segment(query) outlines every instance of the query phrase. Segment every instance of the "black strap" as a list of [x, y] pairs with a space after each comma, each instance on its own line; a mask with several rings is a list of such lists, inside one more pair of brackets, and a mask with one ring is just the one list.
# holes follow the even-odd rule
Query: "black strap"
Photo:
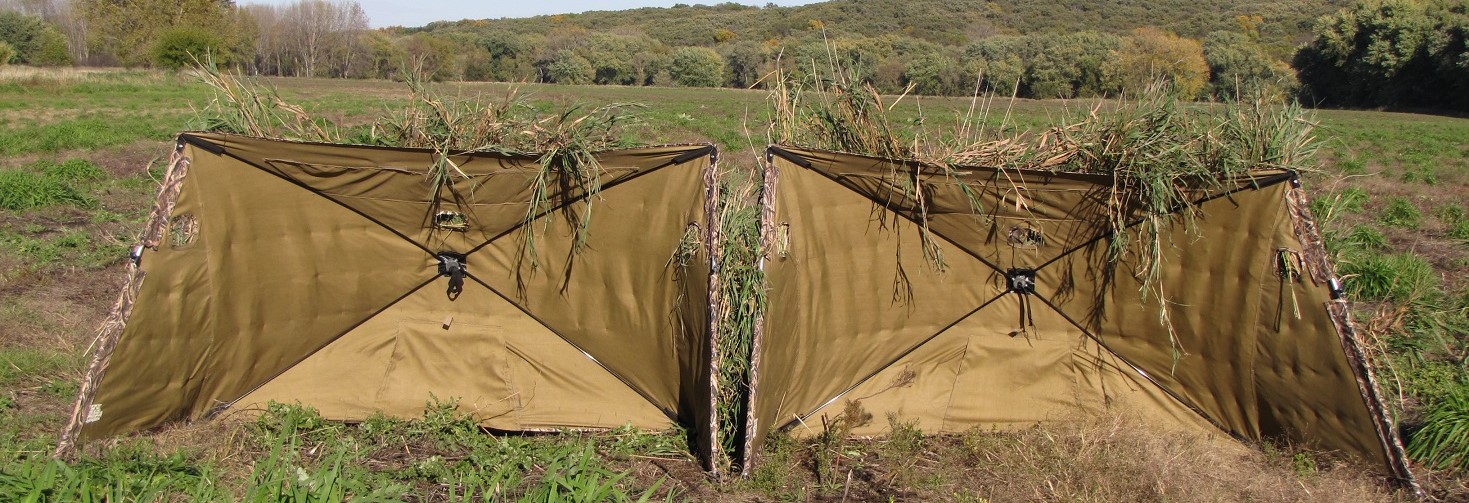
[[449, 277], [447, 295], [450, 300], [456, 300], [463, 289], [467, 266], [465, 255], [452, 252], [440, 252], [437, 256], [439, 261], [438, 268], [439, 275]]
[[463, 290], [464, 281], [463, 268], [456, 268], [452, 270], [447, 290], [448, 297], [452, 300], [456, 299]]
[[1035, 269], [1011, 268], [1006, 272], [1007, 286], [1007, 293], [1014, 293], [1018, 295], [1019, 311], [1018, 330], [1011, 335], [1018, 335], [1022, 333], [1029, 333], [1035, 326], [1033, 315], [1034, 310], [1030, 302], [1029, 296], [1036, 293], [1036, 286]]

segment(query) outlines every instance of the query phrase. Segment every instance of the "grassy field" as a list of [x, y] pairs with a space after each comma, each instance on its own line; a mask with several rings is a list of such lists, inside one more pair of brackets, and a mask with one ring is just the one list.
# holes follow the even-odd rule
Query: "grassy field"
[[[87, 73], [8, 69], [0, 75], [0, 501], [43, 500], [450, 501], [653, 500], [788, 501], [830, 500], [1061, 501], [1394, 501], [1407, 497], [1387, 490], [1367, 469], [1330, 455], [1286, 446], [1243, 446], [1229, 441], [1147, 433], [1123, 414], [1007, 433], [980, 431], [930, 438], [896, 421], [889, 436], [876, 440], [774, 440], [767, 448], [762, 466], [747, 480], [710, 481], [687, 453], [680, 434], [625, 431], [547, 436], [497, 436], [484, 433], [442, 403], [415, 420], [379, 418], [356, 425], [325, 421], [308, 409], [280, 406], [251, 421], [184, 425], [91, 447], [78, 463], [58, 463], [48, 457], [78, 386], [93, 331], [116, 296], [127, 248], [141, 227], [173, 134], [203, 127], [195, 111], [209, 101], [210, 89], [187, 75], [121, 72]], [[1411, 431], [1438, 404], [1469, 389], [1464, 365], [1469, 292], [1469, 119], [1379, 112], [1319, 111], [1318, 133], [1324, 145], [1323, 165], [1306, 179], [1327, 232], [1387, 380], [1393, 405]], [[767, 95], [760, 91], [524, 85], [518, 88], [538, 110], [639, 102], [641, 122], [627, 130], [627, 143], [715, 142], [722, 148], [721, 164], [732, 171], [753, 169], [766, 143]], [[410, 93], [400, 82], [271, 79], [282, 95], [347, 129], [362, 126]], [[1087, 113], [1095, 102], [995, 100], [982, 121], [995, 136], [1061, 124]], [[906, 97], [894, 106], [902, 128], [941, 136], [972, 105], [970, 99]], [[1420, 470], [1433, 493], [1446, 498], [1469, 498], [1462, 474]], [[501, 97], [511, 88], [501, 84], [441, 84], [440, 92]]]

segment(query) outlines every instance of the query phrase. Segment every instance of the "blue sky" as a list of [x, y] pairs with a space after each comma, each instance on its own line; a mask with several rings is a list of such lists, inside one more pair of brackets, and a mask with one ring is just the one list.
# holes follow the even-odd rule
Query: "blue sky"
[[[578, 0], [534, 0], [469, 2], [446, 0], [419, 0], [411, 2], [384, 0], [357, 0], [368, 16], [372, 27], [397, 26], [421, 26], [433, 21], [469, 19], [532, 17], [538, 15], [582, 12], [592, 10], [621, 10], [642, 7], [670, 7], [678, 3], [714, 5], [725, 0], [683, 1], [623, 0], [598, 1]], [[736, 3], [759, 5], [771, 3], [783, 6], [808, 4], [820, 0], [793, 0], [757, 1], [744, 0]], [[289, 4], [295, 0], [242, 0], [237, 3]]]

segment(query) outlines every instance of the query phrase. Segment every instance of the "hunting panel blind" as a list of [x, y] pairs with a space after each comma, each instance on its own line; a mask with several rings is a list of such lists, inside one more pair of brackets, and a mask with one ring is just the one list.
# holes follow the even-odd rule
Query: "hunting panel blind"
[[[69, 453], [78, 441], [264, 408], [269, 401], [308, 404], [329, 419], [358, 421], [377, 413], [416, 418], [431, 398], [452, 399], [485, 428], [507, 431], [686, 427], [706, 468], [748, 470], [768, 433], [813, 434], [812, 421], [856, 408], [874, 417], [891, 415], [930, 433], [1030, 425], [1120, 407], [1164, 425], [1226, 433], [1247, 443], [1282, 438], [1354, 454], [1379, 465], [1395, 480], [1412, 484], [1399, 438], [1384, 406], [1295, 172], [1262, 169], [1189, 192], [1192, 202], [1160, 216], [1118, 200], [1113, 176], [977, 167], [957, 168], [786, 146], [767, 150], [759, 227], [766, 301], [751, 333], [721, 333], [721, 203], [716, 151], [710, 144], [599, 151], [590, 166], [560, 166], [533, 155], [290, 142], [214, 133], [186, 133], [179, 140], [117, 304], [106, 322], [57, 454]], [[728, 357], [744, 360], [740, 382], [720, 384], [719, 366]], [[749, 355], [720, 354], [720, 339], [748, 337]], [[881, 421], [846, 425], [854, 435], [882, 435]]]

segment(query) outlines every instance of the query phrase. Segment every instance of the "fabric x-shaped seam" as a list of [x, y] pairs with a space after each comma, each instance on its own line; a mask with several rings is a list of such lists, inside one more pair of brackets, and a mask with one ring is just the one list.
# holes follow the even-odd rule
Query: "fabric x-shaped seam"
[[[467, 271], [468, 256], [526, 225], [584, 199], [591, 194], [584, 194], [564, 201], [508, 228], [462, 254], [455, 254], [458, 267], [451, 267], [443, 258], [444, 252], [437, 252], [388, 225], [324, 192], [315, 189], [301, 181], [231, 152], [226, 147], [188, 134], [180, 136], [182, 141], [216, 155], [228, 157], [276, 177], [330, 201], [375, 224], [416, 247], [435, 259], [437, 266], [426, 280], [306, 353], [300, 358], [250, 387], [234, 399], [221, 403], [206, 413], [206, 417], [213, 417], [236, 404], [240, 400], [297, 366], [388, 309], [442, 277], [450, 277], [449, 293], [451, 300], [457, 299], [462, 287], [462, 279], [467, 278], [483, 286], [556, 335], [631, 389], [672, 419], [677, 420], [677, 415], [651, 398], [645, 391], [633, 385], [619, 373], [614, 371], [559, 331], [552, 328], [522, 304]], [[705, 155], [715, 156], [716, 148], [711, 145], [679, 155], [663, 164], [643, 170], [632, 176], [601, 186], [599, 190], [609, 189], [672, 165], [681, 164]]]
[[[1036, 275], [1043, 269], [1074, 253], [1113, 235], [1114, 231], [1109, 229], [1093, 238], [1064, 251], [1041, 265], [1029, 269], [1009, 268], [1003, 269], [974, 251], [937, 231], [928, 231], [1006, 278], [1007, 284], [1006, 290], [947, 324], [940, 330], [920, 341], [818, 406], [782, 425], [782, 427], [804, 420], [872, 379], [881, 372], [1008, 294], [1015, 293], [1021, 296], [1020, 326], [1033, 325], [1033, 304], [1027, 301], [1027, 297], [1033, 296], [1080, 331], [1166, 393], [1216, 426], [1221, 426], [1214, 418], [1210, 417], [1194, 404], [1161, 385], [1152, 377], [1131, 362], [1110, 349], [1100, 337], [1065, 313], [1049, 299], [1037, 291]], [[841, 178], [815, 168], [811, 162], [793, 153], [772, 145], [767, 152], [768, 156], [775, 156], [818, 174], [860, 195], [886, 210], [916, 225], [924, 225], [917, 218], [897, 208], [890, 202], [881, 200], [843, 182]], [[1295, 173], [1289, 172], [1258, 181], [1254, 181], [1241, 187], [1206, 196], [1186, 205], [1180, 205], [1169, 210], [1170, 214], [1245, 190], [1262, 188], [1295, 178]], [[1141, 217], [1124, 224], [1123, 230], [1145, 222]]]

